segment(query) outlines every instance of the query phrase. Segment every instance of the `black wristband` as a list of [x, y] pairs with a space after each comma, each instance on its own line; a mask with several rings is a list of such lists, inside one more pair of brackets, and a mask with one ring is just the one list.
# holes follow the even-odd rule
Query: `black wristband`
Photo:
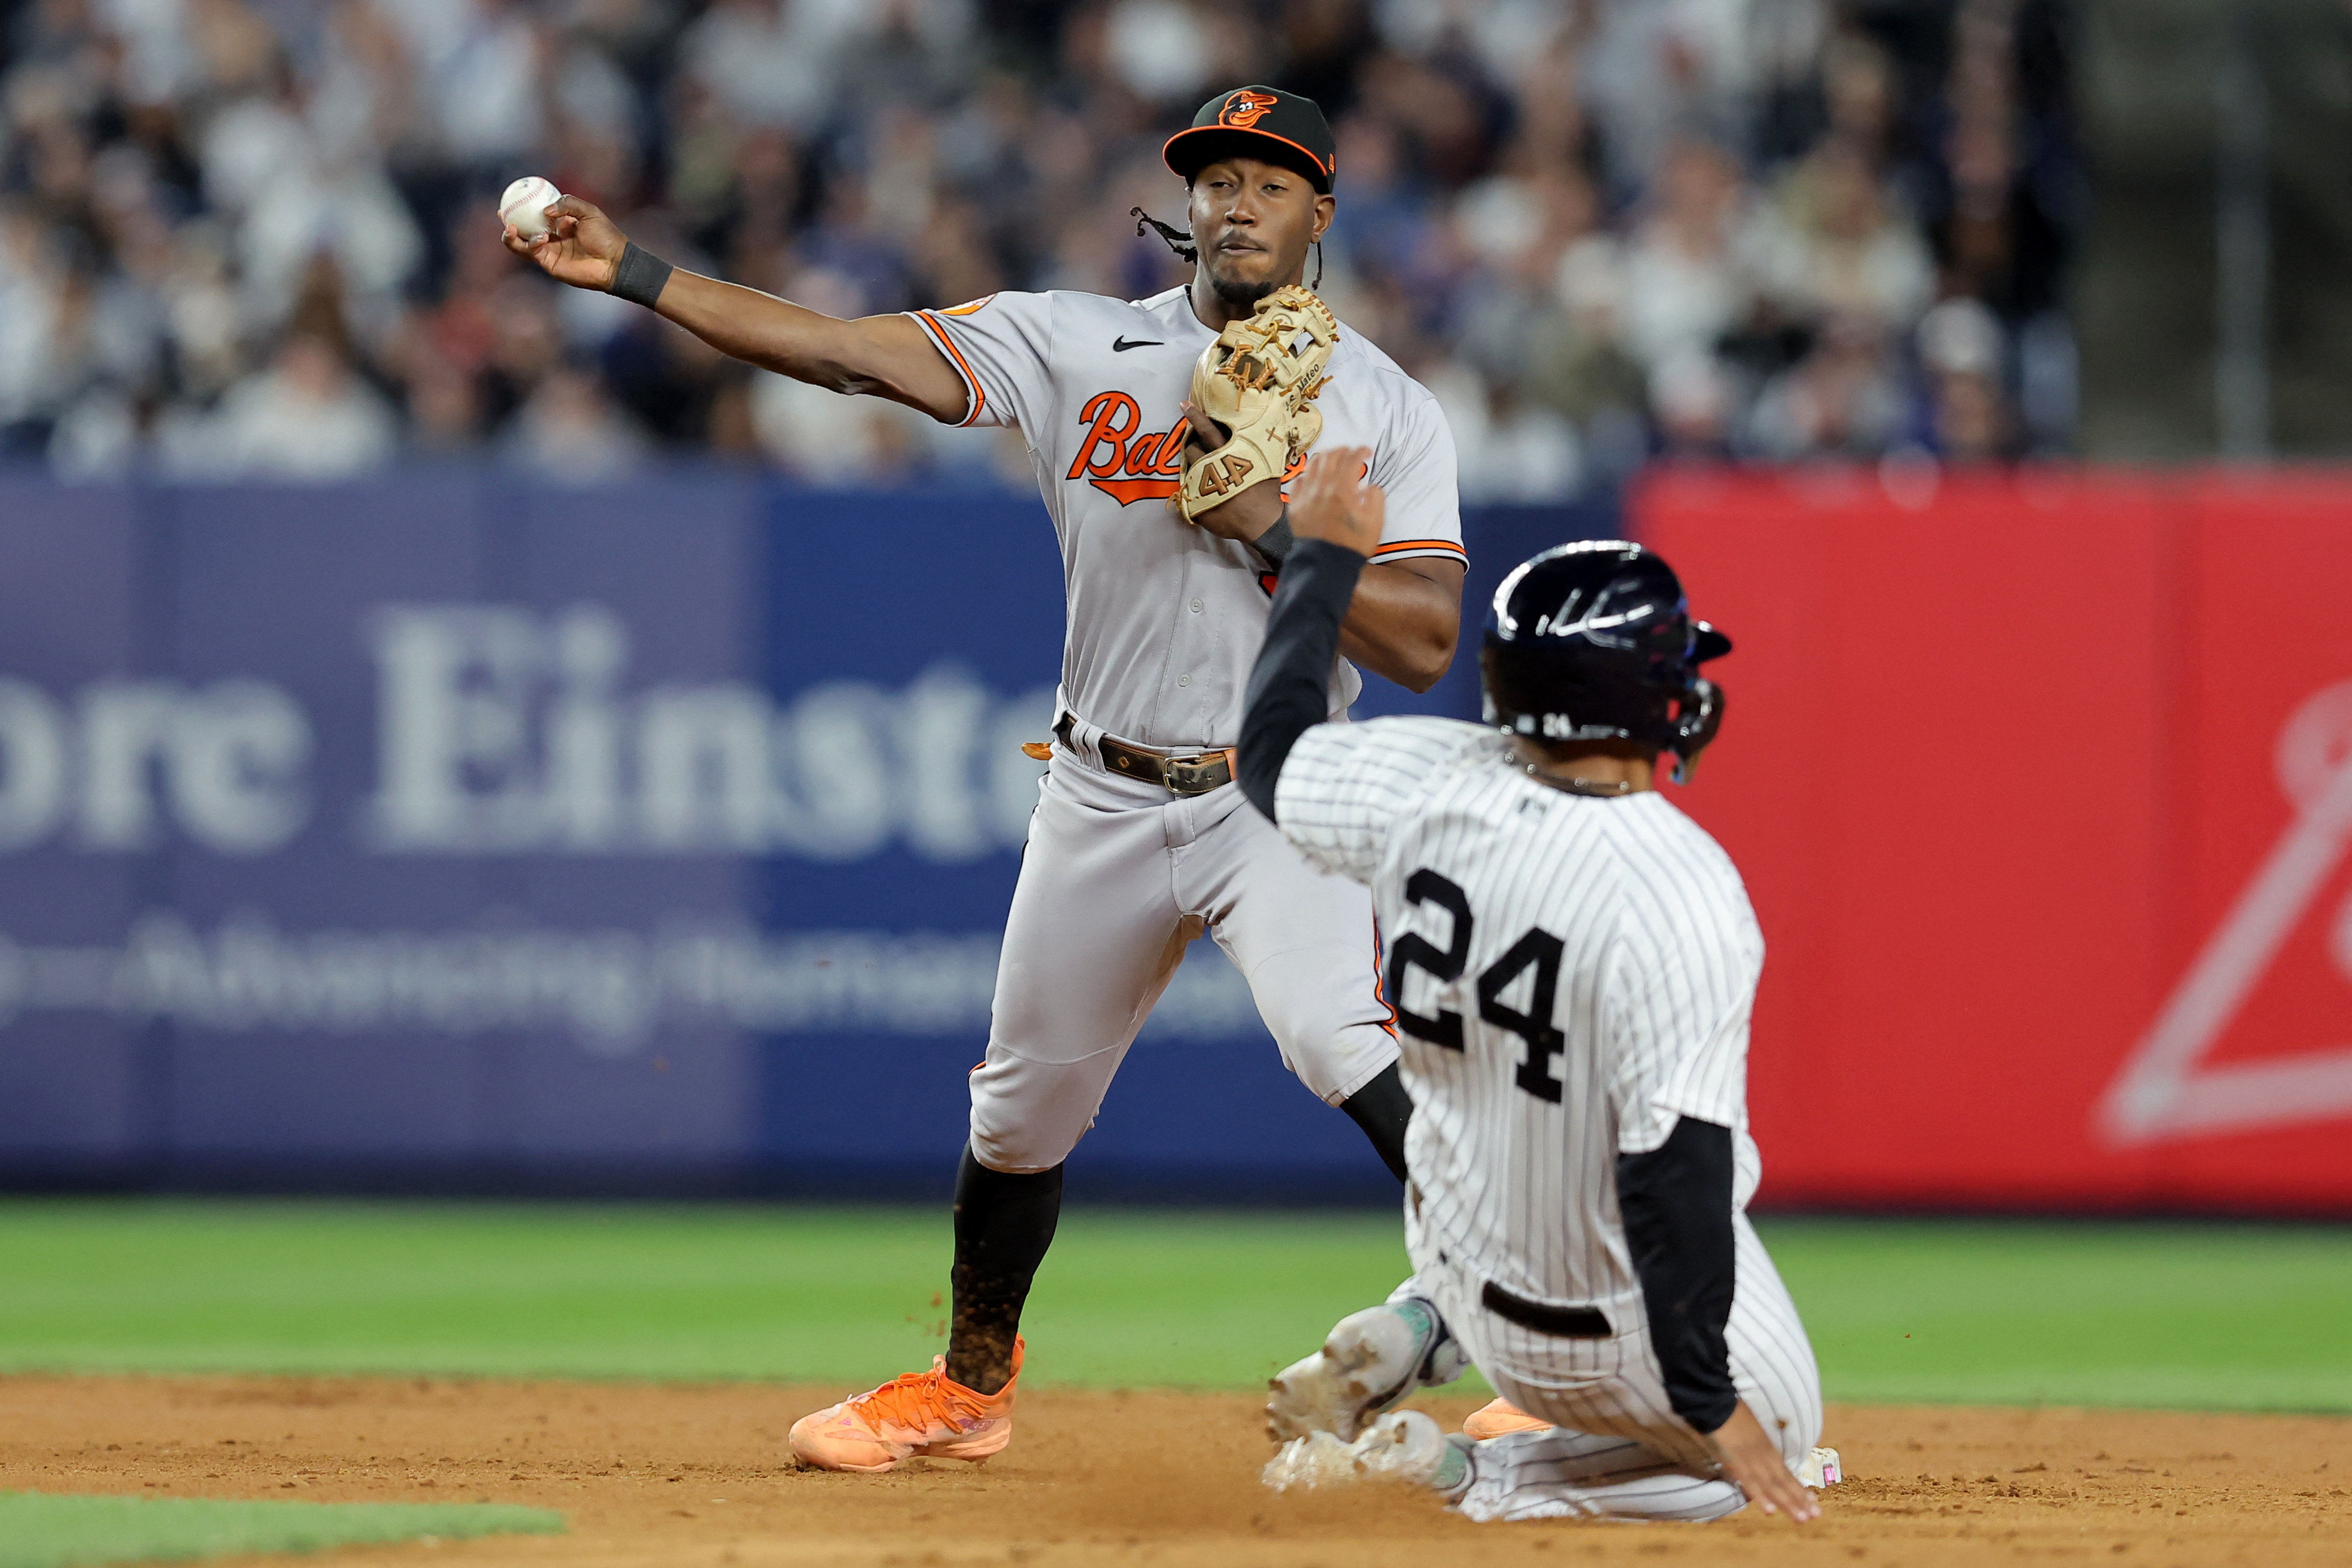
[[1285, 561], [1296, 547], [1297, 540], [1287, 520], [1286, 507], [1271, 527], [1249, 543], [1251, 547], [1278, 576]]
[[631, 242], [626, 245], [609, 291], [614, 296], [650, 308], [655, 307], [674, 269], [672, 266]]

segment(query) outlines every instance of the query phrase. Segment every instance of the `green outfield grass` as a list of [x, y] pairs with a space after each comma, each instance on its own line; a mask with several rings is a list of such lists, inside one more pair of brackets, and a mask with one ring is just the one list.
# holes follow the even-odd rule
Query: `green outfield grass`
[[329, 1504], [283, 1501], [238, 1501], [0, 1492], [0, 1568], [73, 1568], [78, 1565], [184, 1559], [254, 1552], [310, 1551], [333, 1546], [431, 1539], [463, 1539], [495, 1533], [548, 1533], [563, 1529], [562, 1515], [544, 1511], [499, 1505]]
[[[375, 1372], [870, 1383], [919, 1364], [941, 1344], [947, 1216], [931, 1210], [20, 1200], [0, 1203], [0, 1369]], [[2332, 1228], [1768, 1219], [1761, 1228], [1805, 1315], [1833, 1399], [2352, 1410], [2352, 1231]], [[1381, 1213], [1182, 1214], [1095, 1209], [1068, 1213], [1027, 1319], [1037, 1383], [1246, 1388], [1314, 1344], [1338, 1315], [1381, 1298], [1405, 1270], [1396, 1218]]]

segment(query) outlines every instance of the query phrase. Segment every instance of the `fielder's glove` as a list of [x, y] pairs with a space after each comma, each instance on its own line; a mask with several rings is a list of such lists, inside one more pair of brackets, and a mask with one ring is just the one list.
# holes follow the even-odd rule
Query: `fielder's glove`
[[[1195, 361], [1190, 399], [1196, 409], [1228, 433], [1222, 443], [1191, 463], [1184, 474], [1177, 502], [1188, 523], [1239, 491], [1270, 476], [1278, 477], [1301, 462], [1321, 433], [1322, 418], [1311, 403], [1328, 380], [1322, 373], [1339, 338], [1339, 324], [1326, 305], [1307, 287], [1286, 285], [1258, 301], [1251, 318], [1233, 320]], [[1195, 433], [1204, 444], [1217, 435], [1214, 429]]]

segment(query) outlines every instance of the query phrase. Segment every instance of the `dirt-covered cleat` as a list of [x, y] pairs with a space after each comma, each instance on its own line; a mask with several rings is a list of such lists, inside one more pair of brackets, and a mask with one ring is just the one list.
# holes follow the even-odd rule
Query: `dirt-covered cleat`
[[1379, 1417], [1351, 1446], [1358, 1476], [1368, 1480], [1394, 1480], [1442, 1490], [1457, 1490], [1464, 1478], [1466, 1449], [1451, 1442], [1435, 1419], [1421, 1411], [1398, 1411]]
[[1334, 1327], [1320, 1351], [1293, 1364], [1271, 1381], [1267, 1412], [1267, 1436], [1278, 1443], [1319, 1431], [1352, 1441], [1371, 1419], [1416, 1389], [1451, 1382], [1461, 1375], [1467, 1362], [1432, 1304], [1414, 1297], [1353, 1312]]
[[1358, 1479], [1352, 1446], [1328, 1432], [1315, 1431], [1285, 1443], [1261, 1470], [1263, 1483], [1273, 1490], [1308, 1490], [1354, 1482]]
[[790, 1448], [803, 1464], [822, 1469], [866, 1473], [887, 1471], [909, 1457], [950, 1458], [980, 1463], [1002, 1450], [1010, 1440], [1012, 1414], [1024, 1345], [1016, 1338], [1012, 1376], [996, 1395], [982, 1395], [945, 1376], [943, 1356], [935, 1358], [929, 1373], [905, 1375], [869, 1392], [801, 1418], [789, 1431]]
[[1265, 1484], [1275, 1490], [1309, 1490], [1365, 1481], [1395, 1481], [1425, 1487], [1455, 1496], [1467, 1485], [1469, 1445], [1465, 1439], [1449, 1439], [1434, 1419], [1420, 1411], [1399, 1411], [1380, 1416], [1352, 1443], [1344, 1443], [1328, 1432], [1316, 1431], [1287, 1442], [1261, 1473]]
[[1475, 1441], [1485, 1441], [1514, 1432], [1546, 1429], [1553, 1424], [1522, 1411], [1499, 1396], [1471, 1414], [1464, 1422], [1462, 1431]]
[[1811, 1449], [1807, 1457], [1798, 1467], [1797, 1476], [1801, 1484], [1816, 1490], [1840, 1483], [1843, 1479], [1841, 1460], [1837, 1449], [1817, 1446]]

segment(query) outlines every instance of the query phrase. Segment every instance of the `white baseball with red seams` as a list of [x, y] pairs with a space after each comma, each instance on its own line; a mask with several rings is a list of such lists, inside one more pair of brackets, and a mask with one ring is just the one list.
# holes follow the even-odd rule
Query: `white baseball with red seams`
[[512, 226], [527, 240], [551, 232], [544, 208], [562, 198], [562, 193], [545, 177], [531, 175], [517, 179], [507, 187], [499, 201], [499, 213], [502, 222]]

